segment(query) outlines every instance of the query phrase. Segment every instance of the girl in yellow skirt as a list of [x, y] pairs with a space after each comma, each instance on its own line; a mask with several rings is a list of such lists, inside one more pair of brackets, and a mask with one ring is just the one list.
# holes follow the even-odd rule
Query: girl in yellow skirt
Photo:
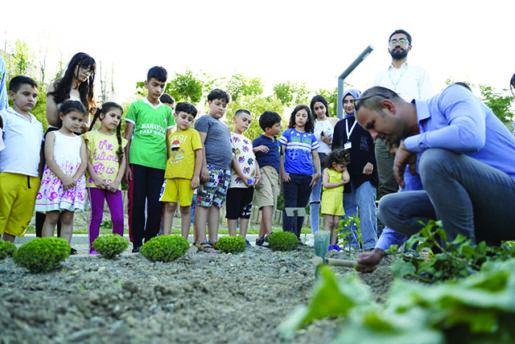
[[333, 249], [339, 251], [341, 250], [336, 242], [336, 231], [340, 219], [345, 213], [343, 207], [343, 200], [344, 184], [349, 183], [350, 177], [346, 167], [350, 162], [350, 155], [348, 151], [343, 149], [335, 149], [326, 157], [322, 183], [323, 189], [321, 204], [321, 211], [325, 220], [325, 230], [330, 230], [330, 243], [329, 250]]

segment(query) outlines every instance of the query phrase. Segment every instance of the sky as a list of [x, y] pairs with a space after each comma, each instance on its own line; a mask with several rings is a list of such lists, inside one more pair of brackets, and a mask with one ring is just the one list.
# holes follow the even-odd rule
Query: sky
[[363, 90], [371, 86], [376, 74], [387, 67], [391, 60], [387, 50], [388, 35], [399, 27], [411, 33], [414, 41], [407, 61], [427, 69], [436, 93], [443, 88], [447, 79], [489, 85], [499, 90], [509, 88], [509, 79], [515, 71], [515, 45], [513, 24], [514, 0], [469, 1], [365, 0], [352, 2], [347, 0], [270, 0], [250, 1], [244, 0], [132, 1], [92, 0], [88, 1], [28, 0], [19, 3], [14, 1], [2, 2], [0, 28], [0, 49], [10, 48], [18, 38], [28, 44], [37, 61], [44, 55], [49, 75], [55, 75], [59, 59], [67, 63], [76, 52], [85, 51], [97, 60], [97, 82], [101, 63], [103, 73], [114, 74], [115, 101], [126, 102], [134, 98], [135, 83], [144, 79], [149, 68], [160, 64], [168, 70], [170, 78], [189, 69], [198, 74], [203, 72], [216, 77], [229, 77], [235, 73], [261, 78], [265, 86], [265, 95], [271, 94], [273, 85], [282, 82], [305, 82], [309, 90], [334, 89], [337, 85], [337, 78], [369, 44], [374, 50], [345, 81]]

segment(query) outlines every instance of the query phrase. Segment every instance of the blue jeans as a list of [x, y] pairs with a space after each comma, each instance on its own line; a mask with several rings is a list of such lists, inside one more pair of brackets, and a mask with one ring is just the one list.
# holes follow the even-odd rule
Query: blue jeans
[[486, 164], [465, 155], [441, 149], [429, 149], [422, 154], [419, 164], [419, 171], [425, 191], [411, 191], [388, 195], [381, 200], [379, 211], [380, 217], [388, 227], [407, 235], [413, 235], [421, 229], [420, 220], [424, 221], [440, 219], [447, 234], [447, 240], [451, 241], [461, 234], [471, 239], [473, 243], [485, 240], [494, 241], [515, 239], [515, 180], [505, 173]]
[[[282, 184], [283, 190], [284, 208], [293, 207], [306, 207], [311, 193], [311, 189], [310, 184], [312, 179], [312, 175], [305, 175], [290, 173], [289, 175], [291, 180], [287, 183], [283, 182]], [[295, 218], [287, 216], [285, 210], [283, 210], [283, 231], [294, 233], [299, 239], [304, 219], [304, 216], [298, 216], [295, 224]]]
[[[376, 198], [376, 188], [368, 181], [362, 184], [356, 189], [351, 180], [351, 193], [345, 193], [343, 199], [345, 214], [348, 217], [355, 217], [359, 211], [360, 225], [363, 243], [363, 249], [373, 249], [377, 240], [377, 224], [375, 200]], [[358, 230], [354, 224], [351, 229], [355, 232]], [[351, 244], [356, 245], [356, 242]]]
[[[321, 176], [316, 186], [313, 187], [311, 191], [310, 202], [310, 218], [312, 233], [313, 234], [317, 233], [319, 229], [319, 219], [321, 199], [322, 183], [323, 167], [321, 170]], [[314, 172], [315, 174], [315, 169]]]

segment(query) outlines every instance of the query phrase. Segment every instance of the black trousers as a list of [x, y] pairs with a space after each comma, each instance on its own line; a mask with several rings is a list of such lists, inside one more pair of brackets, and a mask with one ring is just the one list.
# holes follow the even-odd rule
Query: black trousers
[[136, 248], [142, 246], [143, 240], [147, 241], [156, 236], [159, 232], [161, 218], [163, 209], [163, 204], [159, 201], [160, 193], [164, 179], [164, 170], [147, 167], [135, 164], [131, 164], [133, 183], [132, 197], [132, 217], [133, 247]]
[[[312, 180], [312, 175], [304, 175], [291, 173], [289, 174], [291, 181], [287, 183], [283, 182], [282, 186], [283, 188], [283, 192], [284, 208], [295, 207], [305, 208], [308, 203], [311, 194], [311, 190], [310, 184]], [[304, 216], [291, 217], [287, 215], [285, 210], [283, 210], [283, 222], [282, 226], [284, 231], [294, 233], [300, 240], [300, 236], [304, 220]]]

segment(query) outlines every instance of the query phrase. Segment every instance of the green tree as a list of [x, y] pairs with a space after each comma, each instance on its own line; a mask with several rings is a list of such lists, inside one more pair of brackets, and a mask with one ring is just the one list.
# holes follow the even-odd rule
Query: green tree
[[204, 88], [204, 82], [200, 78], [196, 77], [190, 69], [188, 68], [184, 74], [176, 73], [176, 77], [166, 84], [165, 93], [171, 94], [175, 99], [177, 101], [188, 101], [195, 104], [199, 103], [202, 97], [203, 92]]
[[137, 82], [136, 83], [136, 95], [143, 97], [146, 97], [147, 93], [147, 89], [145, 88], [144, 81], [139, 81]]
[[306, 103], [308, 98], [307, 97], [309, 93], [305, 83], [298, 84], [287, 81], [287, 82], [276, 84], [273, 88], [275, 96], [281, 101], [283, 105], [289, 107], [292, 103], [299, 104]]
[[235, 74], [229, 80], [226, 85], [226, 91], [230, 94], [233, 101], [236, 101], [240, 95], [246, 96], [261, 95], [263, 92], [263, 86], [262, 82], [260, 78], [247, 78], [241, 74]]
[[290, 106], [293, 100], [294, 87], [288, 80], [287, 82], [276, 84], [273, 88], [274, 94], [281, 102], [284, 106]]
[[[44, 65], [38, 66], [31, 64], [32, 58], [32, 54], [27, 44], [19, 40], [15, 42], [14, 50], [12, 53], [4, 55], [4, 59], [8, 68], [8, 74], [9, 76], [7, 84], [7, 90], [9, 87], [8, 83], [14, 76], [21, 75], [25, 75], [34, 79], [38, 84], [38, 89], [39, 93], [36, 105], [31, 112], [42, 124], [45, 131], [48, 125], [46, 117], [46, 85], [36, 78], [32, 73], [37, 70], [44, 70], [45, 66]], [[9, 98], [9, 105], [12, 106], [12, 100]]]
[[[274, 111], [278, 113], [282, 116], [284, 108], [280, 100], [273, 98], [272, 99], [260, 96], [249, 96], [245, 97], [239, 97], [237, 100], [230, 103], [226, 115], [226, 124], [227, 122], [231, 131], [234, 129], [233, 117], [235, 112], [239, 109], [246, 109], [250, 111], [252, 115], [252, 121], [250, 126], [244, 135], [252, 140], [259, 136], [263, 131], [259, 125], [259, 116], [265, 111]], [[283, 117], [283, 129], [287, 123]]]
[[[510, 110], [512, 102], [515, 98], [510, 95], [503, 95], [499, 92], [494, 90], [491, 86], [479, 85], [479, 87], [483, 101], [494, 113], [504, 124], [508, 124], [514, 115]], [[509, 93], [507, 89], [502, 90], [505, 94]]]
[[29, 71], [31, 56], [28, 46], [23, 42], [18, 39], [15, 43], [15, 49], [12, 55], [11, 62], [10, 64], [13, 68], [11, 78], [17, 75], [25, 75], [30, 76]]
[[302, 84], [295, 84], [294, 89], [294, 98], [295, 104], [306, 104], [308, 100], [308, 96], [309, 92], [305, 83], [300, 83]]

